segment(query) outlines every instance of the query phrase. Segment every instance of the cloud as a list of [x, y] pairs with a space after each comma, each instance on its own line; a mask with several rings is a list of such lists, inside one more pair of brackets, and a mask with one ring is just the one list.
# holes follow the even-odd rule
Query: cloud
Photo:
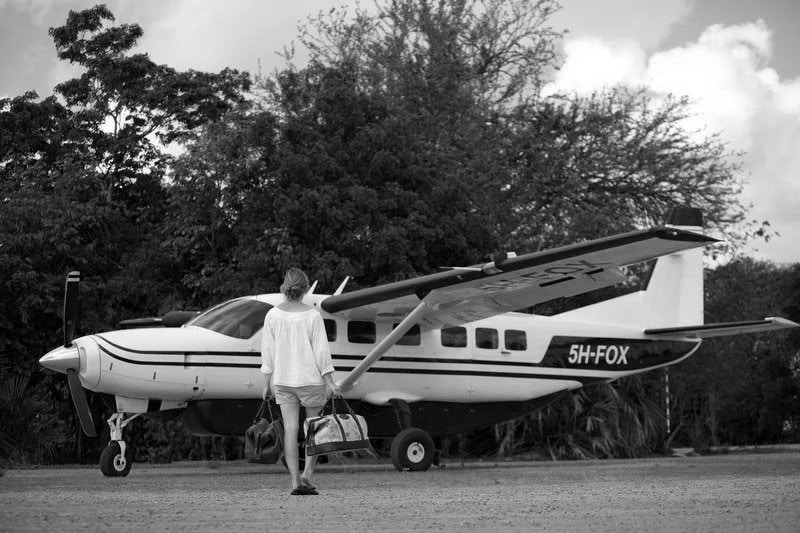
[[580, 94], [590, 94], [600, 87], [622, 84], [632, 84], [639, 83], [646, 66], [647, 57], [643, 49], [633, 40], [618, 40], [609, 41], [596, 37], [568, 38], [564, 44], [565, 60], [555, 82], [548, 87], [551, 92], [576, 92]]
[[0, 0], [0, 13], [12, 11], [28, 14], [32, 20], [36, 25], [40, 25], [44, 24], [47, 17], [55, 10], [66, 4], [67, 0]]
[[749, 181], [743, 193], [743, 202], [754, 204], [750, 215], [760, 220], [769, 220], [782, 237], [767, 243], [757, 243], [759, 256], [782, 262], [800, 262], [800, 247], [796, 246], [800, 232], [800, 87], [800, 78], [784, 81], [769, 65], [772, 55], [772, 34], [763, 20], [751, 23], [728, 26], [710, 25], [695, 42], [647, 55], [642, 46], [632, 40], [622, 41], [583, 36], [567, 38], [564, 48], [566, 62], [547, 91], [587, 94], [604, 86], [623, 84], [648, 86], [656, 96], [669, 94], [686, 95], [692, 99], [695, 116], [686, 121], [685, 126], [689, 131], [719, 132], [732, 150], [746, 151], [743, 161], [744, 170], [749, 174]]
[[[182, 69], [187, 68], [214, 71], [227, 67], [256, 72], [260, 62], [265, 73], [283, 64], [283, 60], [275, 54], [296, 39], [298, 23], [303, 22], [308, 14], [314, 14], [340, 4], [331, 0], [309, 0], [302, 2], [247, 0], [232, 2], [220, 2], [208, 0], [176, 0], [164, 5], [157, 19], [141, 22], [145, 34], [141, 42], [141, 48], [149, 53], [154, 61]], [[141, 21], [144, 13], [137, 13], [132, 19]]]
[[621, 39], [638, 42], [646, 50], [653, 49], [667, 37], [674, 25], [682, 21], [691, 14], [696, 0], [662, 0], [645, 2], [640, 0], [571, 0], [563, 3], [563, 7], [551, 20], [555, 28], [564, 27], [569, 28], [570, 35], [577, 35], [605, 40]]

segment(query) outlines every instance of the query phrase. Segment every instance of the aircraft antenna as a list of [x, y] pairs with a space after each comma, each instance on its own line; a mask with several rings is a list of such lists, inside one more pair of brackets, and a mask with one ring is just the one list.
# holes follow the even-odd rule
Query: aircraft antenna
[[343, 291], [350, 278], [350, 276], [346, 276], [345, 278], [336, 290], [333, 295], [340, 295]]

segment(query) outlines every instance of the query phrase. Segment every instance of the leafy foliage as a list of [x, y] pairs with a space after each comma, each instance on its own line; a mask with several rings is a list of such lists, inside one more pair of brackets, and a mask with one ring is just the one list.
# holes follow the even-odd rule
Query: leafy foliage
[[[146, 56], [128, 53], [142, 33], [138, 25], [104, 26], [114, 18], [103, 5], [81, 12], [71, 12], [65, 25], [51, 30], [59, 56], [86, 69], [82, 75], [57, 87], [57, 95], [38, 101], [35, 92], [0, 100], [0, 277], [3, 281], [0, 303], [0, 352], [5, 354], [14, 375], [28, 379], [33, 389], [58, 400], [54, 406], [60, 419], [75, 421], [63, 378], [38, 371], [36, 360], [59, 342], [64, 275], [71, 270], [81, 270], [85, 282], [80, 326], [86, 331], [110, 330], [120, 319], [151, 314], [177, 303], [172, 259], [160, 252], [159, 228], [163, 223], [167, 197], [163, 182], [170, 158], [153, 139], [154, 134], [165, 143], [188, 136], [191, 129], [216, 118], [243, 101], [250, 77], [228, 70], [218, 75], [179, 71], [152, 63]], [[98, 397], [89, 398], [95, 414], [102, 408]]]
[[[800, 355], [797, 333], [787, 335], [761, 334], [725, 337], [705, 341], [700, 352], [671, 371], [677, 378], [675, 395], [672, 400], [686, 430], [681, 440], [701, 448], [723, 444], [742, 445], [781, 441], [785, 439], [796, 439], [800, 428], [800, 387], [798, 362]], [[798, 319], [797, 297], [798, 273], [797, 266], [789, 268], [744, 258], [706, 272], [706, 322], [738, 321], [771, 316], [786, 316], [794, 321]]]
[[510, 245], [528, 250], [564, 245], [580, 239], [596, 238], [630, 230], [631, 224], [645, 228], [662, 223], [664, 214], [674, 205], [689, 205], [702, 209], [706, 223], [713, 229], [729, 234], [732, 227], [745, 221], [745, 214], [737, 196], [741, 188], [737, 155], [728, 153], [719, 138], [713, 136], [698, 143], [681, 125], [688, 111], [688, 100], [670, 97], [659, 103], [652, 102], [644, 89], [615, 88], [586, 97], [558, 97], [518, 109], [513, 119], [513, 133], [515, 137], [514, 178], [508, 191], [515, 200], [515, 216], [508, 230]]
[[52, 460], [59, 445], [65, 442], [66, 424], [58, 418], [52, 409], [52, 398], [31, 386], [29, 376], [3, 374], [0, 378], [0, 449], [0, 466], [6, 467], [40, 463]]

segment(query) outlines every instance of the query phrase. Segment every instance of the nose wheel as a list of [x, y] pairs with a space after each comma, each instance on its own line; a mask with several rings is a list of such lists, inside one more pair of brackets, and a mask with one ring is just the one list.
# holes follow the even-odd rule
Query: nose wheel
[[104, 476], [111, 477], [123, 477], [128, 475], [132, 466], [131, 453], [122, 437], [123, 428], [140, 414], [136, 414], [126, 419], [124, 413], [114, 413], [107, 422], [110, 428], [110, 441], [101, 454], [100, 459], [100, 469]]
[[[130, 471], [132, 464], [130, 456], [130, 448], [126, 448], [125, 452], [122, 451], [122, 447], [118, 441], [111, 441], [102, 452], [100, 458], [100, 469], [104, 476], [111, 477], [122, 477], [127, 476]], [[124, 446], [124, 441], [121, 442]]]

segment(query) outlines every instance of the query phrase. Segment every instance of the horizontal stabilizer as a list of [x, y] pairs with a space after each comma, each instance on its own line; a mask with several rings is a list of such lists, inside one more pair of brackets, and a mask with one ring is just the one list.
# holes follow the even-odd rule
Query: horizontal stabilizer
[[137, 318], [124, 320], [118, 323], [118, 328], [123, 329], [147, 328], [156, 327], [180, 327], [198, 316], [200, 312], [188, 311], [171, 311], [160, 317], [151, 317]]
[[679, 338], [692, 337], [703, 338], [769, 331], [787, 328], [800, 327], [797, 323], [783, 318], [769, 317], [762, 320], [735, 322], [678, 327], [645, 329], [644, 334], [661, 338]]
[[145, 317], [143, 318], [137, 318], [120, 321], [116, 326], [120, 329], [132, 329], [139, 328], [158, 327], [162, 327], [162, 317]]

